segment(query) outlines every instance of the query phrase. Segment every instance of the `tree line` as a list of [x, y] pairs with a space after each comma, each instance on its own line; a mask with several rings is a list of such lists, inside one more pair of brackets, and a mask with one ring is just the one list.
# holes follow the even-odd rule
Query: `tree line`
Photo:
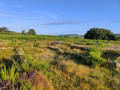
[[[37, 35], [35, 30], [33, 29], [29, 29], [28, 32], [25, 32], [25, 30], [22, 30], [21, 34], [25, 34], [32, 35]], [[0, 30], [0, 32], [12, 32], [9, 30], [5, 27], [1, 27]]]
[[[112, 32], [110, 32], [112, 31], [107, 29], [101, 28], [90, 28], [92, 29], [88, 30], [84, 36], [85, 39], [90, 39], [103, 40], [120, 40], [120, 35], [116, 35]], [[21, 34], [33, 35], [37, 35], [35, 30], [33, 29], [29, 29], [28, 32], [25, 32], [25, 30], [22, 30]], [[0, 32], [12, 32], [10, 31], [5, 27], [1, 27], [0, 30]], [[14, 31], [14, 33], [15, 33], [15, 32]]]
[[21, 30], [23, 31], [20, 33], [24, 34], [33, 35], [37, 35], [35, 30], [33, 29], [29, 29], [29, 30], [26, 34], [25, 30]]

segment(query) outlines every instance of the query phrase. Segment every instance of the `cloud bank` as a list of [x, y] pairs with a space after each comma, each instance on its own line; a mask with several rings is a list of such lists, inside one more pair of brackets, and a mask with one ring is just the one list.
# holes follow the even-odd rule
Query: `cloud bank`
[[70, 22], [53, 22], [43, 24], [45, 25], [62, 25], [75, 24], [79, 24], [81, 22], [76, 21], [72, 21]]

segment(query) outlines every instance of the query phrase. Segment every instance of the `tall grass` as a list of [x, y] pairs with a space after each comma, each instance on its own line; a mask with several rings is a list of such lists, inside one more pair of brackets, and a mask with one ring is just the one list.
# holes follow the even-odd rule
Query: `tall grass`
[[14, 67], [13, 66], [7, 70], [5, 65], [4, 68], [1, 68], [1, 78], [4, 80], [9, 80], [13, 82], [14, 83], [17, 81], [15, 80], [17, 77], [18, 73], [16, 72]]

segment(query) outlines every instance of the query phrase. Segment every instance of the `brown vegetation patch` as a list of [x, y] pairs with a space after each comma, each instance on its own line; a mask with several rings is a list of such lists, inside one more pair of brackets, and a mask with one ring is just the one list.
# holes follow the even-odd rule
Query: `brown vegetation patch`
[[32, 85], [32, 86], [31, 90], [53, 90], [53, 88], [51, 84], [46, 78], [43, 74], [44, 73], [38, 72], [40, 73], [35, 74], [33, 78], [30, 80]]

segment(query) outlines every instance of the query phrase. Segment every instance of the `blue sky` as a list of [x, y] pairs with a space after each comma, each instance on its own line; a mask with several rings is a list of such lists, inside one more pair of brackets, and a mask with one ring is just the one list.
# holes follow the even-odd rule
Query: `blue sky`
[[117, 34], [120, 33], [120, 0], [0, 0], [0, 27], [6, 26], [9, 29], [13, 31], [20, 32], [23, 30], [26, 30], [26, 32], [30, 29], [32, 28], [36, 30], [37, 34], [57, 35], [66, 34], [78, 34], [83, 35], [91, 28], [96, 28], [94, 27], [100, 28], [104, 28], [109, 29], [113, 32]]

